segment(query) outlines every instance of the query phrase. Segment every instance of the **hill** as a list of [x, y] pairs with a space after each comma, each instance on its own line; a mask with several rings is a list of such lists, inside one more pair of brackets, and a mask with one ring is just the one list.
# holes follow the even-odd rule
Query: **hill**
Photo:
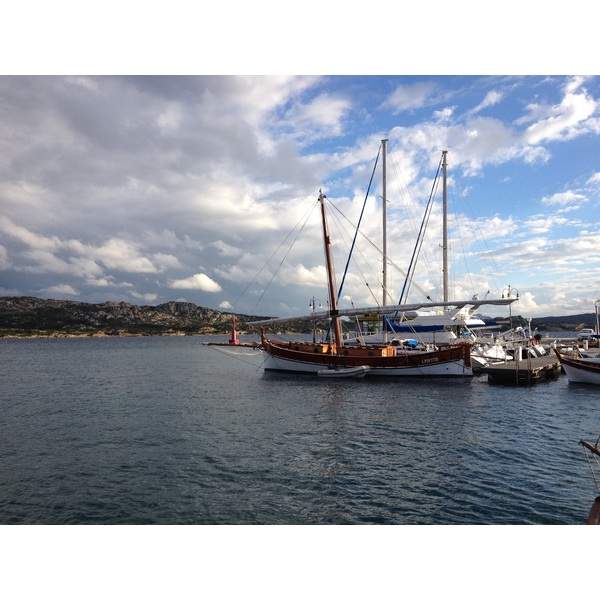
[[[95, 304], [74, 301], [43, 299], [32, 297], [0, 297], [0, 337], [52, 336], [133, 335], [177, 335], [226, 334], [230, 332], [232, 314], [198, 306], [192, 303], [171, 301], [157, 306], [142, 306], [121, 302], [107, 302]], [[531, 328], [540, 331], [575, 331], [578, 326], [595, 328], [595, 313], [531, 319]], [[289, 323], [285, 330], [306, 333], [312, 332], [312, 323], [308, 322]], [[243, 332], [247, 322], [270, 318], [236, 314], [239, 332]], [[513, 327], [527, 325], [527, 320], [520, 316], [512, 316]], [[509, 329], [508, 318], [500, 318], [501, 330]], [[318, 323], [318, 327], [326, 327], [325, 323]]]
[[[201, 307], [191, 303], [171, 301], [157, 306], [141, 306], [120, 302], [107, 302], [98, 304], [61, 300], [48, 300], [31, 297], [0, 297], [0, 337], [16, 336], [135, 335], [173, 335], [222, 334], [230, 332], [232, 314]], [[268, 317], [236, 315], [240, 329], [244, 327], [247, 321]]]
[[[584, 313], [582, 314], [563, 316], [552, 316], [536, 318], [531, 318], [531, 327], [532, 331], [547, 332], [571, 332], [575, 333], [578, 329], [583, 327], [595, 329], [595, 313]], [[519, 315], [512, 317], [513, 327], [519, 326], [524, 327], [529, 326], [529, 320]], [[497, 322], [502, 324], [501, 330], [509, 329], [508, 319], [504, 317]]]

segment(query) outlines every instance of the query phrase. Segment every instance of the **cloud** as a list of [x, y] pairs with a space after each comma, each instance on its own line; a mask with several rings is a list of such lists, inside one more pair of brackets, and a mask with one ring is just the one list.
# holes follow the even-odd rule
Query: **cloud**
[[67, 296], [78, 296], [81, 294], [71, 286], [65, 284], [61, 285], [56, 285], [45, 288], [39, 291], [46, 295], [53, 296], [60, 296], [58, 297]]
[[142, 294], [134, 291], [132, 291], [131, 296], [136, 299], [141, 300], [145, 302], [152, 303], [156, 303], [159, 297], [158, 294], [154, 293], [146, 293]]
[[[527, 283], [536, 260], [518, 262], [523, 238], [536, 238], [539, 263], [559, 274], [568, 251], [585, 252], [586, 260], [593, 260], [592, 250], [553, 240], [583, 237], [582, 222], [591, 233], [596, 229], [599, 175], [589, 151], [600, 133], [597, 111], [598, 79], [574, 77], [336, 77], [252, 76], [154, 77], [71, 76], [65, 77], [0, 77], [0, 97], [5, 115], [0, 124], [0, 265], [3, 289], [30, 295], [67, 285], [84, 300], [167, 301], [175, 288], [185, 290], [188, 301], [211, 307], [217, 291], [232, 301], [234, 310], [251, 311], [259, 300], [263, 314], [277, 314], [276, 310], [305, 311], [309, 297], [325, 298], [322, 243], [313, 208], [321, 187], [351, 219], [357, 220], [381, 137], [388, 135], [393, 156], [388, 156], [390, 250], [401, 267], [407, 266], [442, 148], [450, 148], [451, 172], [450, 190], [473, 202], [477, 217], [459, 216], [471, 260], [507, 256], [502, 277], [518, 269]], [[379, 174], [371, 189], [362, 229], [377, 245], [381, 235]], [[374, 301], [361, 276], [348, 274], [344, 295]], [[380, 254], [362, 249], [372, 270], [364, 271], [372, 290], [379, 289]], [[479, 228], [489, 243], [489, 254], [476, 250], [472, 242]], [[340, 269], [347, 258], [339, 230], [333, 230]], [[432, 235], [422, 251], [434, 260], [439, 253], [439, 240]], [[436, 286], [436, 264], [418, 281]], [[486, 270], [474, 281], [483, 286], [491, 278]], [[440, 228], [439, 210], [434, 209], [430, 225]], [[199, 266], [205, 273], [189, 277]], [[585, 205], [586, 215], [576, 214]]]
[[600, 172], [597, 172], [587, 180], [586, 184], [589, 185], [595, 185], [600, 184]]
[[529, 229], [530, 235], [538, 235], [550, 232], [557, 226], [561, 226], [568, 223], [567, 218], [555, 216], [546, 217], [546, 216], [536, 218], [534, 217], [528, 220], [525, 225]]
[[427, 82], [423, 81], [408, 85], [399, 85], [385, 102], [381, 105], [381, 109], [391, 109], [396, 114], [405, 111], [420, 108], [428, 102], [433, 94], [437, 91], [439, 86], [434, 82]]
[[320, 94], [310, 102], [301, 106], [289, 116], [298, 128], [301, 133], [304, 129], [304, 137], [314, 140], [316, 134], [320, 137], [339, 136], [342, 132], [342, 119], [351, 108], [351, 104], [349, 100], [340, 96], [325, 94]]
[[201, 290], [207, 292], [218, 292], [222, 291], [221, 286], [204, 274], [196, 274], [185, 279], [175, 280], [169, 281], [169, 287], [176, 289], [182, 289]]
[[98, 247], [87, 247], [74, 241], [74, 246], [83, 253], [86, 253], [107, 268], [132, 273], [156, 273], [165, 271], [169, 267], [178, 266], [179, 262], [175, 257], [159, 253], [151, 256], [144, 256], [140, 251], [136, 243], [123, 239], [113, 238]]
[[524, 132], [523, 139], [527, 144], [534, 145], [547, 141], [570, 139], [586, 133], [589, 129], [587, 125], [588, 121], [598, 110], [598, 102], [593, 99], [585, 89], [579, 90], [582, 78], [574, 78], [566, 83], [566, 92], [559, 104], [552, 105], [539, 103], [531, 104], [527, 107], [529, 114], [516, 122], [520, 123], [534, 121]]
[[499, 103], [503, 99], [504, 93], [493, 90], [487, 93], [483, 101], [474, 108], [471, 112], [473, 114], [477, 113], [483, 110], [488, 107], [493, 106]]
[[221, 240], [218, 240], [210, 244], [217, 250], [220, 255], [227, 257], [239, 257], [242, 253], [242, 249], [238, 248], [226, 243]]
[[579, 208], [581, 204], [588, 201], [587, 197], [570, 190], [565, 192], [556, 193], [549, 197], [543, 197], [541, 201], [542, 204], [551, 206], [556, 205], [569, 207], [573, 209]]

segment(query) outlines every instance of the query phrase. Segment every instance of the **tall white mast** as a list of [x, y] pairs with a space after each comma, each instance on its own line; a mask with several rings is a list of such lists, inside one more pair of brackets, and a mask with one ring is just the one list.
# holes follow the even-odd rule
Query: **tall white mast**
[[448, 303], [448, 250], [447, 227], [447, 154], [447, 150], [442, 151], [443, 160], [442, 164], [443, 170], [443, 240], [442, 244], [443, 254], [443, 301]]
[[[382, 205], [383, 225], [382, 230], [383, 234], [382, 249], [383, 254], [382, 287], [382, 297], [383, 301], [382, 306], [386, 306], [387, 302], [387, 215], [387, 170], [386, 159], [387, 139], [382, 139]], [[387, 332], [385, 328], [385, 316], [382, 315], [383, 342], [387, 344]]]
[[387, 292], [387, 220], [387, 169], [386, 160], [387, 138], [382, 141], [382, 183], [383, 225], [382, 229], [383, 235], [383, 241], [382, 245], [383, 259], [382, 283], [383, 293], [383, 306], [388, 305]]

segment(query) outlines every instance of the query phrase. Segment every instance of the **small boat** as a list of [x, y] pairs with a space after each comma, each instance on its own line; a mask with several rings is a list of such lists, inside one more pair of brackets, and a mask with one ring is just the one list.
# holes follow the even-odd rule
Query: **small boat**
[[372, 368], [366, 365], [360, 365], [362, 366], [343, 368], [331, 368], [319, 370], [316, 374], [320, 377], [327, 378], [363, 378]]
[[568, 378], [571, 383], [580, 383], [600, 385], [600, 363], [596, 362], [592, 359], [569, 357], [555, 349], [555, 352]]

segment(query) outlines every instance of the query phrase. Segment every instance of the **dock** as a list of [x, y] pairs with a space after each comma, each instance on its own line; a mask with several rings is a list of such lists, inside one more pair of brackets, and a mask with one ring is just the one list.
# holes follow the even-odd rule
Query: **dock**
[[559, 361], [555, 355], [545, 355], [547, 356], [525, 358], [518, 361], [509, 361], [488, 366], [481, 368], [480, 373], [487, 374], [489, 384], [520, 385], [531, 385], [539, 382], [557, 378], [562, 372], [562, 368]]

